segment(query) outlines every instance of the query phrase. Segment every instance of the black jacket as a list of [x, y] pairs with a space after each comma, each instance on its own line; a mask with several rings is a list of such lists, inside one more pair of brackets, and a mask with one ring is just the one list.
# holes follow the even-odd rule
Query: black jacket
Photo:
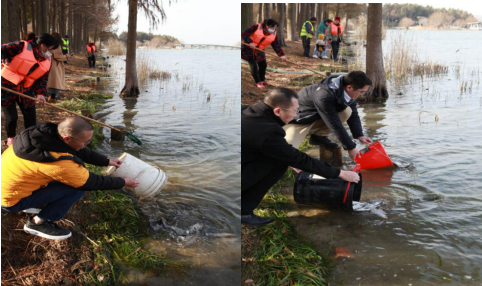
[[309, 124], [322, 119], [335, 135], [345, 149], [350, 150], [356, 148], [356, 144], [351, 139], [339, 118], [338, 113], [344, 110], [349, 106], [352, 110], [352, 114], [347, 122], [354, 139], [364, 135], [357, 109], [357, 105], [356, 101], [348, 106], [344, 98], [344, 90], [342, 83], [341, 76], [332, 76], [323, 80], [319, 83], [308, 86], [298, 92], [300, 113], [300, 117], [289, 123], [296, 124]]
[[[26, 160], [37, 162], [53, 162], [61, 160], [72, 160], [80, 165], [85, 166], [83, 162], [99, 166], [108, 166], [110, 160], [103, 155], [86, 148], [76, 151], [62, 141], [57, 132], [57, 125], [52, 123], [47, 123], [39, 125], [33, 126], [23, 131], [14, 139], [13, 150], [16, 156]], [[125, 186], [125, 180], [122, 178], [100, 176], [89, 171], [89, 177], [85, 184], [78, 189], [87, 190], [85, 191], [94, 190], [119, 189]], [[70, 156], [63, 156], [55, 159], [48, 151], [66, 153], [72, 154]]]
[[272, 158], [274, 162], [280, 165], [291, 166], [308, 172], [317, 174], [327, 178], [335, 178], [339, 176], [340, 170], [326, 163], [313, 158], [293, 147], [285, 140], [285, 130], [281, 127], [285, 124], [274, 114], [271, 107], [262, 102], [250, 107], [243, 107], [241, 118], [241, 145], [242, 189], [243, 191], [262, 179], [259, 172], [260, 168], [270, 168], [270, 166], [260, 166], [260, 161], [266, 162], [265, 158]]

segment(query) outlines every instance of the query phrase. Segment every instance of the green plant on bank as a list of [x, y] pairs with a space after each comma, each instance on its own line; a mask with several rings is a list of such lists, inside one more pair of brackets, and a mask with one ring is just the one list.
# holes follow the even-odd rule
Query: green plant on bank
[[[186, 265], [152, 253], [142, 249], [142, 241], [148, 238], [147, 227], [143, 219], [137, 212], [138, 207], [137, 200], [119, 190], [97, 191], [88, 192], [78, 203], [83, 203], [80, 207], [79, 228], [74, 226], [75, 230], [83, 235], [86, 239], [81, 247], [85, 250], [79, 262], [75, 263], [71, 270], [77, 277], [77, 281], [83, 285], [115, 285], [128, 282], [123, 271], [126, 267], [141, 269], [146, 273], [154, 275], [166, 269], [178, 272], [185, 272]], [[70, 106], [73, 111], [80, 112], [89, 101], [94, 107], [94, 113], [105, 101], [113, 96], [108, 95], [91, 93], [82, 95]], [[99, 145], [104, 136], [101, 130], [102, 126], [94, 124], [94, 137], [88, 147], [92, 149]], [[88, 169], [96, 174], [100, 174], [101, 167], [87, 164]]]
[[[302, 240], [296, 232], [287, 218], [286, 214], [290, 204], [289, 200], [278, 191], [284, 186], [293, 184], [297, 175], [290, 169], [284, 176], [266, 195], [256, 213], [262, 216], [269, 216], [275, 218], [275, 222], [269, 225], [257, 228], [245, 228], [245, 233], [251, 239], [258, 239], [257, 244], [247, 248], [249, 257], [243, 257], [246, 262], [242, 265], [243, 277], [252, 279], [255, 285], [328, 285], [327, 278], [332, 267], [333, 259], [325, 257], [316, 250], [308, 243]], [[299, 149], [305, 151], [309, 146], [306, 139]]]
[[[111, 285], [128, 282], [122, 270], [126, 267], [140, 269], [151, 275], [155, 275], [166, 269], [183, 272], [186, 265], [154, 254], [142, 248], [142, 242], [148, 237], [147, 226], [137, 211], [138, 207], [137, 200], [118, 190], [100, 191], [87, 192], [82, 201], [81, 212], [89, 219], [84, 221], [81, 229], [86, 231], [85, 235], [90, 243], [90, 247], [93, 264], [79, 272], [82, 282], [87, 284], [104, 285]], [[89, 165], [88, 168], [95, 173], [100, 174], [100, 167]]]

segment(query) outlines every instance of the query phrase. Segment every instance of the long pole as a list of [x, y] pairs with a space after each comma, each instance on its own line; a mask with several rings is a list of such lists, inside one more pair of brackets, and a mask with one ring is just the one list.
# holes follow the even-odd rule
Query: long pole
[[[86, 120], [91, 121], [98, 124], [106, 127], [119, 132], [126, 134], [126, 132], [109, 125], [91, 118], [84, 116], [67, 109], [51, 104], [46, 102], [45, 105], [46, 105], [55, 109], [57, 109], [80, 117]], [[32, 100], [37, 101], [37, 99], [33, 97], [18, 92], [7, 88], [5, 87], [1, 87], [1, 89], [15, 94]]]

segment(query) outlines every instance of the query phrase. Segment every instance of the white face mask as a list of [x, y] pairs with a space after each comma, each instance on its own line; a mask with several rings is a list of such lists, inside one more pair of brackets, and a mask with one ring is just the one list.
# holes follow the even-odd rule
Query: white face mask
[[43, 53], [45, 52], [41, 52], [42, 56], [46, 57], [44, 58], [49, 58], [53, 55], [48, 51], [47, 52]]
[[269, 31], [272, 35], [273, 34], [277, 31], [274, 29], [268, 29], [268, 33]]

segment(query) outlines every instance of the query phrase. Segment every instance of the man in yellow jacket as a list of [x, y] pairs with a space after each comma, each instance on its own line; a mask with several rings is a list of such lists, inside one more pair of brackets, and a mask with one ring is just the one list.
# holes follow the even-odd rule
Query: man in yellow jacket
[[93, 128], [90, 123], [79, 117], [67, 117], [58, 124], [49, 123], [33, 126], [25, 130], [15, 137], [12, 145], [2, 154], [1, 158], [3, 165], [1, 169], [1, 205], [3, 210], [10, 212], [17, 212], [31, 208], [42, 208], [35, 217], [24, 225], [24, 232], [50, 239], [65, 239], [71, 236], [71, 232], [56, 225], [54, 221], [59, 221], [77, 200], [82, 197], [85, 191], [116, 189], [120, 189], [126, 186], [135, 187], [140, 183], [134, 178], [114, 178], [96, 175], [85, 168], [84, 162], [99, 166], [112, 166], [119, 167], [122, 163], [118, 158], [110, 159], [85, 147], [90, 143], [93, 133]]

